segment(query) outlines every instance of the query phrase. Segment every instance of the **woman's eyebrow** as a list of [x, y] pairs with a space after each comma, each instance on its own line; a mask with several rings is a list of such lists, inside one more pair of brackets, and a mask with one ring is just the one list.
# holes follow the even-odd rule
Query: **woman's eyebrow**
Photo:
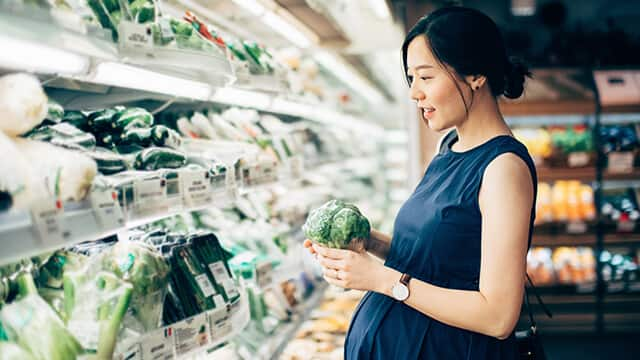
[[433, 66], [431, 65], [425, 64], [421, 64], [423, 65], [419, 65], [413, 68], [409, 68], [408, 70], [408, 74], [411, 70], [415, 71], [421, 69], [429, 68], [433, 68]]

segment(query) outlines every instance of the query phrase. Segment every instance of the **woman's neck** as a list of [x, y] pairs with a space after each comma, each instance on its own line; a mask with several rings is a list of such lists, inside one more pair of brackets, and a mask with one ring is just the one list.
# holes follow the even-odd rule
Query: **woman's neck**
[[477, 97], [469, 111], [468, 117], [460, 125], [456, 126], [458, 140], [454, 145], [456, 151], [465, 151], [480, 145], [494, 137], [501, 135], [512, 135], [501, 114], [498, 107], [497, 102], [490, 94], [481, 93], [477, 93]]

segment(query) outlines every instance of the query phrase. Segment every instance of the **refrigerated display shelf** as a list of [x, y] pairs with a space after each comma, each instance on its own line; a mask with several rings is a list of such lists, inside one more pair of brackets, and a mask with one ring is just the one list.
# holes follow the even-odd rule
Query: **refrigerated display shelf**
[[[161, 358], [190, 359], [203, 356], [214, 351], [240, 333], [250, 323], [250, 310], [246, 295], [242, 295], [236, 303], [225, 308], [211, 310], [170, 325], [163, 327], [134, 339], [128, 339], [118, 346], [114, 358], [133, 359]], [[192, 336], [184, 335], [189, 333], [198, 334], [199, 338], [195, 341]], [[206, 330], [206, 336], [202, 335], [201, 330], [203, 326]]]
[[604, 234], [604, 245], [640, 245], [640, 233], [613, 233], [609, 234]]
[[534, 232], [531, 246], [542, 246], [546, 247], [567, 246], [594, 246], [596, 243], [596, 236], [594, 233], [578, 234], [579, 235], [565, 234], [552, 235], [544, 234], [537, 234]]
[[264, 360], [278, 359], [286, 347], [289, 341], [294, 338], [295, 334], [303, 323], [309, 319], [311, 315], [311, 312], [319, 306], [323, 299], [325, 290], [328, 286], [326, 283], [322, 282], [316, 285], [316, 289], [309, 299], [300, 307], [298, 312], [299, 314], [295, 319], [281, 327], [276, 333], [275, 335], [270, 337], [268, 342], [264, 343], [257, 354], [255, 354], [255, 359], [266, 359]]

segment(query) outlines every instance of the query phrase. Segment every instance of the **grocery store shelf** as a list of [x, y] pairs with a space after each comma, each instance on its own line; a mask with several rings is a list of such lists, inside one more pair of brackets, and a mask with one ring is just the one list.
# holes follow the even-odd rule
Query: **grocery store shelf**
[[570, 234], [560, 234], [556, 235], [536, 234], [535, 230], [532, 239], [532, 246], [542, 246], [546, 247], [565, 246], [594, 246], [596, 243], [596, 235], [592, 233], [572, 235]]
[[603, 180], [640, 180], [640, 169], [635, 168], [631, 171], [622, 173], [623, 172], [612, 172], [608, 170], [604, 170], [603, 173]]
[[311, 312], [319, 306], [324, 296], [324, 293], [328, 285], [323, 282], [316, 285], [316, 289], [309, 299], [299, 307], [299, 314], [295, 319], [278, 329], [275, 335], [269, 337], [268, 341], [263, 344], [256, 355], [256, 359], [263, 359], [267, 360], [272, 359], [278, 359], [280, 355], [286, 347], [289, 341], [295, 337], [295, 334], [302, 324], [310, 318]]
[[515, 116], [505, 116], [505, 120], [509, 126], [542, 126], [565, 125], [569, 125], [590, 124], [594, 122], [594, 117], [591, 115], [517, 115]]
[[[135, 339], [128, 339], [119, 345], [114, 358], [137, 359], [150, 357], [157, 358], [161, 356], [165, 358], [188, 359], [203, 356], [214, 351], [240, 333], [250, 323], [250, 313], [248, 301], [243, 294], [235, 304], [222, 308], [209, 311], [161, 328]], [[202, 333], [202, 329], [206, 329], [206, 333]], [[193, 334], [189, 336], [184, 334]]]
[[616, 233], [614, 234], [605, 234], [604, 241], [605, 245], [615, 245], [636, 244], [640, 244], [640, 234], [636, 233]]
[[539, 167], [535, 170], [537, 170], [538, 180], [541, 181], [570, 180], [578, 180], [587, 182], [590, 181], [594, 181], [596, 178], [596, 167], [574, 168], [557, 168]]

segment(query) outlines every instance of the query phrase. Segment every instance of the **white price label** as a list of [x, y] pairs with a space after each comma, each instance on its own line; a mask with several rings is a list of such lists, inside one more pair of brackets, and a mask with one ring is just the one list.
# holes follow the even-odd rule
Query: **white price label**
[[209, 297], [215, 295], [216, 291], [206, 274], [201, 274], [197, 276], [196, 275], [195, 279], [199, 286], [205, 297]]
[[568, 223], [567, 224], [567, 233], [574, 234], [581, 234], [586, 232], [588, 227], [586, 223], [581, 221], [573, 221]]
[[186, 171], [180, 172], [179, 177], [184, 201], [186, 206], [190, 206], [191, 207], [210, 203], [212, 199], [211, 195], [210, 180], [205, 170], [200, 171]]
[[70, 236], [70, 232], [66, 231], [63, 225], [63, 214], [64, 214], [62, 202], [58, 200], [47, 199], [42, 201], [35, 201], [32, 207], [31, 211], [33, 223], [40, 238], [43, 243], [52, 244], [61, 244]]
[[608, 170], [613, 173], [629, 173], [633, 171], [634, 156], [633, 152], [613, 152], [608, 155]]
[[256, 270], [257, 280], [260, 287], [266, 287], [272, 283], [272, 266], [270, 262], [264, 262], [257, 265]]
[[143, 359], [162, 360], [169, 360], [174, 359], [174, 355], [173, 350], [174, 350], [173, 331], [172, 327], [165, 327], [167, 328], [162, 328], [149, 333], [141, 340], [142, 355]]
[[103, 230], [115, 229], [124, 226], [124, 217], [119, 203], [117, 200], [117, 194], [114, 190], [110, 189], [108, 190], [99, 190], [91, 193], [91, 201], [94, 213], [99, 224]]
[[229, 318], [228, 313], [226, 307], [221, 307], [209, 312], [209, 318], [211, 330], [212, 338], [215, 339], [219, 339], [232, 332], [232, 324]]
[[209, 325], [206, 313], [204, 313], [180, 322], [173, 326], [174, 332], [176, 354], [180, 356], [198, 348], [205, 346], [209, 343], [210, 337]]
[[213, 296], [213, 298], [216, 309], [225, 308], [226, 308], [226, 304], [222, 295], [218, 294]]
[[147, 179], [149, 180], [136, 181], [134, 186], [135, 198], [135, 208], [140, 213], [156, 212], [167, 211], [168, 207], [166, 187], [166, 180], [162, 179]]
[[126, 47], [144, 49], [153, 49], [153, 38], [151, 28], [147, 25], [139, 24], [122, 20], [118, 27], [119, 38], [121, 39], [121, 43]]
[[208, 265], [209, 269], [213, 276], [216, 283], [221, 284], [225, 281], [229, 279], [230, 279], [226, 268], [223, 262], [222, 261], [219, 261], [215, 262]]
[[587, 152], [574, 152], [568, 154], [567, 162], [569, 167], [582, 167], [588, 165], [590, 160], [590, 154]]
[[233, 280], [229, 279], [222, 283], [222, 285], [229, 299], [232, 299], [238, 296], [239, 296], [239, 292]]

